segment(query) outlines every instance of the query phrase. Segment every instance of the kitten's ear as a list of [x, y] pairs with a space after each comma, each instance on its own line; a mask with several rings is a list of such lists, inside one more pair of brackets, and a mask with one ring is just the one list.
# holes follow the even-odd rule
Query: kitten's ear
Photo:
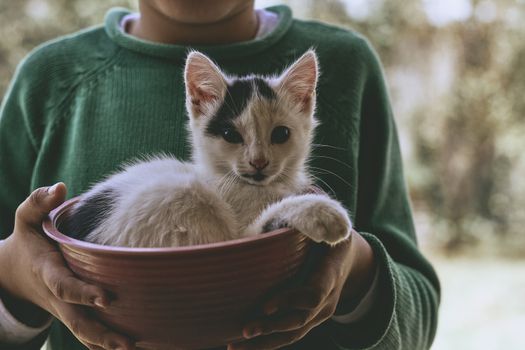
[[220, 70], [208, 57], [201, 53], [196, 51], [191, 51], [186, 60], [185, 70], [184, 74], [186, 90], [186, 103], [190, 116], [194, 117], [198, 117], [206, 113], [224, 98], [225, 91], [227, 86], [225, 78]]
[[297, 103], [302, 111], [306, 111], [311, 112], [315, 102], [315, 90], [317, 82], [319, 69], [317, 57], [314, 51], [310, 49], [304, 54], [293, 64], [278, 78], [279, 82], [278, 87], [279, 91], [291, 97], [293, 101]]

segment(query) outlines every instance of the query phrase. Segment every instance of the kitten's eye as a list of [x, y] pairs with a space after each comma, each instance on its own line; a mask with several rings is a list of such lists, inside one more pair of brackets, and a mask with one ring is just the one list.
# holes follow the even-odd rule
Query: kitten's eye
[[271, 136], [271, 142], [275, 144], [280, 144], [284, 143], [288, 140], [290, 135], [290, 129], [284, 126], [278, 126], [273, 129]]
[[223, 139], [229, 143], [236, 144], [243, 143], [243, 139], [239, 132], [236, 131], [232, 129], [224, 129], [222, 135]]

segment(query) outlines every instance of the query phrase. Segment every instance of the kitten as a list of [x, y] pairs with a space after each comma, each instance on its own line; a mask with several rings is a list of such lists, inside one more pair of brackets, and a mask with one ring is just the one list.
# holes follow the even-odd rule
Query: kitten
[[312, 185], [306, 166], [315, 127], [315, 92], [318, 76], [318, 63], [314, 51], [309, 50], [279, 76], [269, 77], [256, 76], [232, 77], [226, 75], [205, 55], [194, 51], [188, 55], [185, 68], [186, 106], [189, 117], [189, 130], [192, 146], [192, 162], [184, 162], [165, 156], [129, 165], [82, 195], [64, 229], [75, 237], [106, 245], [140, 247], [184, 246], [222, 241], [258, 234], [282, 227], [293, 227], [317, 242], [337, 243], [347, 238], [352, 226], [346, 211], [341, 204], [325, 195], [308, 193]]

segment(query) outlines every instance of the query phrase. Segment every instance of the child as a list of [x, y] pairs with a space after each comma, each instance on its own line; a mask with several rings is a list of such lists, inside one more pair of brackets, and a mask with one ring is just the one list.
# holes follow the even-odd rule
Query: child
[[[43, 217], [66, 198], [65, 184], [46, 185], [60, 180], [68, 184], [68, 197], [77, 195], [122, 163], [141, 154], [171, 153], [181, 158], [187, 158], [182, 67], [189, 48], [198, 49], [216, 61], [227, 72], [238, 75], [251, 73], [272, 74], [279, 72], [310, 47], [316, 48], [322, 72], [317, 91], [317, 116], [321, 123], [316, 140], [318, 147], [314, 164], [321, 169], [321, 179], [353, 216], [356, 230], [348, 241], [328, 250], [305, 284], [297, 289], [283, 291], [260, 307], [266, 316], [248, 322], [243, 329], [245, 341], [226, 345], [231, 349], [272, 349], [287, 346], [299, 349], [340, 349], [344, 348], [405, 349], [429, 349], [436, 330], [439, 284], [433, 269], [417, 249], [410, 208], [404, 183], [398, 141], [379, 62], [366, 41], [356, 33], [323, 24], [294, 20], [289, 9], [283, 6], [255, 11], [253, 1], [239, 0], [172, 1], [162, 0], [140, 0], [140, 15], [118, 10], [109, 11], [104, 27], [87, 30], [42, 46], [22, 62], [2, 105], [0, 121], [0, 233], [5, 240], [0, 243], [0, 342], [2, 349], [37, 349], [49, 335], [51, 349], [81, 349], [83, 344], [90, 349], [133, 349], [133, 340], [106, 328], [79, 306], [106, 307], [110, 301], [102, 288], [79, 281], [65, 265], [60, 253], [42, 237], [40, 228]], [[51, 323], [51, 315], [59, 320]]]

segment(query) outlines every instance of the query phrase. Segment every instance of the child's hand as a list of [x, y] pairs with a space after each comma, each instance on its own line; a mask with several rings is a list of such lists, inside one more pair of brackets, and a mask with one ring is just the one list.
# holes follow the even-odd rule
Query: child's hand
[[[374, 267], [373, 254], [369, 245], [357, 232], [353, 232], [350, 239], [330, 248], [308, 280], [304, 285], [283, 292], [275, 296], [263, 305], [264, 317], [250, 322], [243, 328], [243, 334], [248, 340], [228, 346], [228, 350], [275, 349], [297, 342], [302, 338], [313, 328], [328, 320], [334, 313], [340, 300], [344, 298], [357, 299], [366, 292], [374, 273]], [[352, 300], [346, 300], [352, 304]], [[347, 284], [347, 280], [352, 282]]]
[[125, 337], [113, 332], [91, 317], [81, 305], [103, 307], [108, 305], [108, 298], [104, 291], [100, 288], [77, 279], [67, 267], [60, 252], [44, 237], [41, 227], [42, 220], [51, 210], [63, 202], [66, 192], [65, 184], [58, 184], [50, 188], [38, 188], [17, 208], [14, 233], [0, 244], [0, 288], [21, 302], [29, 302], [33, 312], [29, 315], [21, 315], [17, 309], [11, 310], [15, 316], [28, 318], [20, 320], [33, 325], [36, 319], [46, 319], [46, 311], [53, 315], [65, 324], [81, 342], [90, 349], [134, 349], [132, 342]]

